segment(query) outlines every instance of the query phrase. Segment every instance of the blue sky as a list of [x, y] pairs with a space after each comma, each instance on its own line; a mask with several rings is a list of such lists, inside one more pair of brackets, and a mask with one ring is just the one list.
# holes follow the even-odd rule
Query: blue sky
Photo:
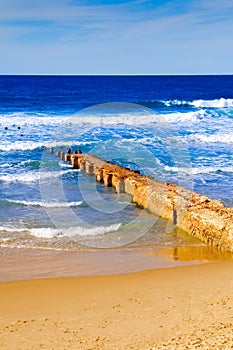
[[233, 0], [227, 0], [131, 0], [88, 0], [0, 0], [0, 74], [7, 74], [223, 74], [233, 74]]

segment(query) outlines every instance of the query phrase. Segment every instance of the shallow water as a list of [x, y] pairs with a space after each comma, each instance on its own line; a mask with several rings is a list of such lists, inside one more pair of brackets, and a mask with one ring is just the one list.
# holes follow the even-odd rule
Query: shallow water
[[144, 246], [107, 249], [82, 249], [78, 251], [69, 252], [62, 250], [34, 249], [0, 248], [1, 265], [0, 282], [19, 280], [24, 280], [38, 278], [45, 278], [81, 276], [108, 275], [122, 274], [158, 268], [170, 268], [188, 265], [201, 264], [215, 261], [232, 259], [232, 254], [221, 253], [208, 246], [195, 246], [191, 245], [166, 248], [152, 245], [143, 247]]

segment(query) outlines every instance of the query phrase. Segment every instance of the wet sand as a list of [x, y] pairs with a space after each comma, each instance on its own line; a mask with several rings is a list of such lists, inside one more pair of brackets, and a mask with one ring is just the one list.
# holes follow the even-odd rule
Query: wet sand
[[233, 349], [233, 261], [223, 261], [190, 266], [150, 270], [122, 275], [67, 278], [41, 279], [0, 283], [0, 325], [1, 329], [0, 344], [0, 350], [38, 349], [59, 350], [71, 349], [76, 350], [98, 349], [115, 350], [200, 349]]
[[43, 278], [66, 277], [91, 276], [102, 275], [112, 275], [128, 273], [157, 268], [175, 267], [180, 266], [191, 265], [213, 261], [232, 259], [233, 255], [228, 253], [222, 253], [210, 246], [202, 245], [197, 246], [193, 245], [173, 247], [154, 247], [149, 245], [142, 247], [111, 249], [88, 249], [80, 251], [60, 251], [41, 249], [0, 248], [0, 259], [1, 263], [0, 276], [0, 282]]

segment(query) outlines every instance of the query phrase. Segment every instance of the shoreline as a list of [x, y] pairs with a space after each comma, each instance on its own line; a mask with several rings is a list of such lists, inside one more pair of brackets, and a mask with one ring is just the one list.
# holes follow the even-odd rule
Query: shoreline
[[88, 276], [100, 276], [126, 274], [153, 269], [175, 268], [181, 266], [187, 266], [227, 260], [233, 260], [232, 254], [220, 252], [216, 249], [210, 246], [203, 245], [169, 246], [156, 247], [148, 245], [149, 246], [131, 247], [126, 247], [106, 249], [85, 249], [78, 251], [68, 251], [44, 249], [18, 248], [0, 248], [0, 257], [1, 263], [0, 278], [0, 282], [14, 281], [19, 280], [28, 280], [42, 278], [58, 278]]
[[85, 350], [89, 349], [118, 350], [132, 349], [137, 350], [174, 349], [178, 350], [199, 348], [206, 349], [230, 349], [233, 345], [233, 318], [232, 314], [233, 304], [232, 296], [233, 292], [233, 283], [232, 279], [233, 261], [222, 261], [198, 265], [150, 270], [122, 275], [66, 278], [51, 278], [0, 283], [0, 300], [1, 316], [0, 323], [1, 329], [0, 346], [2, 350], [35, 349], [54, 349], [58, 350], [71, 349]]

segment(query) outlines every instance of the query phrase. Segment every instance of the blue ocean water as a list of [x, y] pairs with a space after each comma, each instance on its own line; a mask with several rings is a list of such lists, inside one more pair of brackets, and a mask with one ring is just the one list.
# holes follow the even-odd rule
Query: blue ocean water
[[137, 245], [173, 246], [180, 244], [201, 244], [178, 230], [169, 230], [166, 222], [132, 205], [128, 195], [117, 197], [113, 189], [95, 183], [95, 179], [71, 168], [70, 164], [64, 162], [48, 151], [51, 146], [55, 147], [55, 152], [69, 147], [100, 156], [104, 159], [138, 170], [159, 180], [176, 183], [214, 199], [219, 199], [229, 206], [233, 207], [233, 147], [233, 75], [228, 76], [0, 76], [0, 246], [76, 250], [86, 247], [118, 247], [126, 244]]

